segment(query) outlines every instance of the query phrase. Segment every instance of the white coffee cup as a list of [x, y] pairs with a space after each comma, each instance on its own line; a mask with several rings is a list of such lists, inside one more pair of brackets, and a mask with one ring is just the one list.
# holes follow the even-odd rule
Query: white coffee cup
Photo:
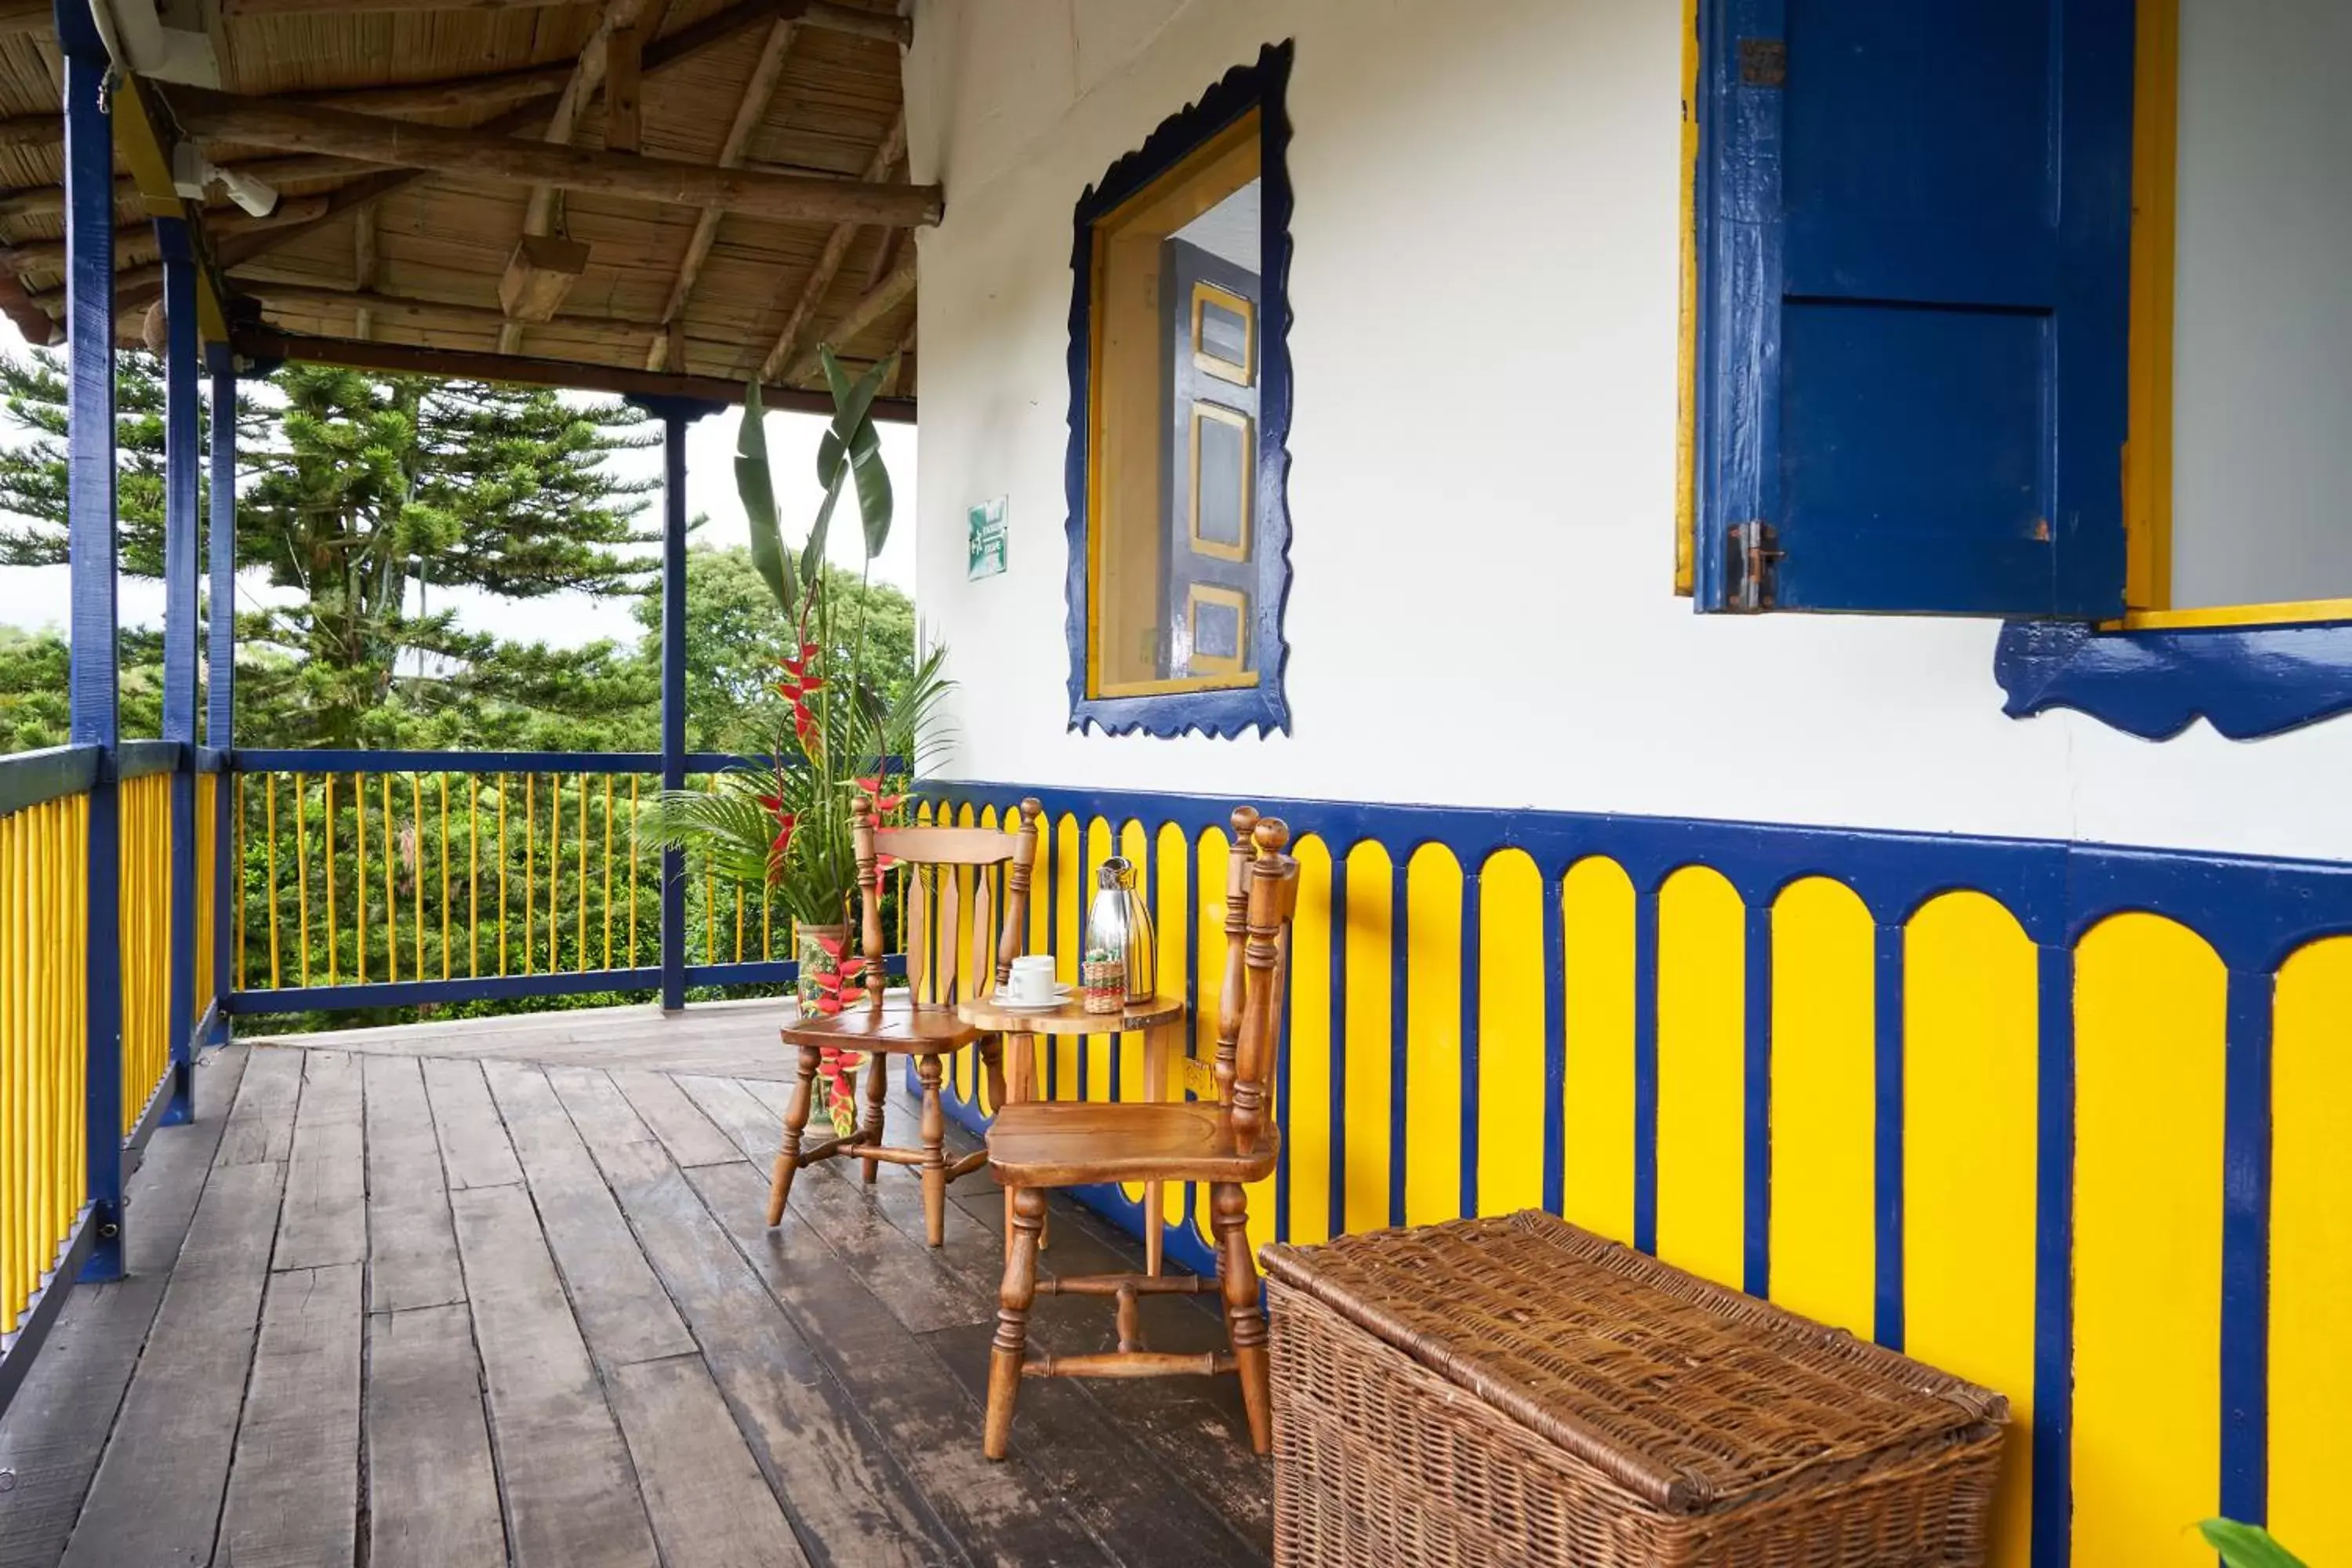
[[1056, 988], [1054, 956], [1048, 954], [1018, 956], [1013, 960], [1007, 991], [1008, 999], [1019, 1004], [1043, 1004], [1055, 999]]

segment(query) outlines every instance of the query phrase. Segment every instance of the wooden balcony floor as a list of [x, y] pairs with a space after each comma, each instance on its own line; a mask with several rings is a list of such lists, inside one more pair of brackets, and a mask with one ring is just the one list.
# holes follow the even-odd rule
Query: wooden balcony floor
[[[783, 1089], [773, 1003], [702, 1007], [668, 1022], [639, 1007], [310, 1036], [226, 1047], [199, 1067], [196, 1121], [157, 1131], [131, 1188], [130, 1279], [74, 1292], [0, 1429], [0, 1566], [218, 1564], [249, 1568], [825, 1564], [1265, 1563], [1271, 1531], [1271, 1471], [1249, 1452], [1231, 1379], [1031, 1383], [1010, 1461], [992, 1466], [980, 1455], [981, 1400], [1001, 1261], [999, 1193], [982, 1171], [952, 1187], [946, 1248], [926, 1247], [917, 1177], [886, 1165], [875, 1189], [835, 1162], [804, 1172], [778, 1232], [761, 1224]], [[1079, 1272], [1139, 1266], [1139, 1249], [1094, 1218], [1056, 1201], [1047, 1266]], [[1103, 1302], [1040, 1296], [1032, 1335], [1055, 1352], [1113, 1348]], [[1201, 1350], [1223, 1342], [1220, 1320], [1194, 1299], [1146, 1300], [1154, 1346]], [[894, 1140], [911, 1141], [912, 1104], [892, 1104]]]

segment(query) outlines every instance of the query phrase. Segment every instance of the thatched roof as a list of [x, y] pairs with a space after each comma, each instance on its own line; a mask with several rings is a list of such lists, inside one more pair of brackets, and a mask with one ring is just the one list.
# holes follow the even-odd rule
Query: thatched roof
[[[302, 357], [644, 390], [706, 391], [757, 374], [778, 386], [812, 386], [819, 342], [859, 361], [913, 348], [913, 224], [936, 218], [938, 193], [906, 187], [899, 55], [909, 25], [876, 0], [476, 0], [443, 8], [427, 0], [218, 0], [205, 12], [217, 89], [142, 78], [118, 93], [118, 298], [124, 334], [136, 338], [161, 288], [149, 216], [185, 210], [235, 346], [257, 357]], [[59, 61], [42, 3], [0, 0], [0, 302], [35, 336], [63, 310]], [[178, 142], [278, 191], [278, 209], [254, 219], [212, 187], [202, 202], [170, 195], [169, 149]], [[911, 354], [895, 390], [912, 395]]]

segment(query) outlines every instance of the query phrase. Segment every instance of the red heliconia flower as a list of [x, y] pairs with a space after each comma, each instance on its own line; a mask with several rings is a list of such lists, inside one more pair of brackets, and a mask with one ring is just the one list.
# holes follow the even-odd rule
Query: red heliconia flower
[[846, 936], [835, 938], [812, 933], [811, 938], [827, 956], [838, 960], [842, 957], [847, 940]]
[[903, 795], [883, 794], [883, 779], [878, 775], [856, 778], [856, 784], [868, 797], [877, 816], [886, 815], [898, 809], [904, 801]]

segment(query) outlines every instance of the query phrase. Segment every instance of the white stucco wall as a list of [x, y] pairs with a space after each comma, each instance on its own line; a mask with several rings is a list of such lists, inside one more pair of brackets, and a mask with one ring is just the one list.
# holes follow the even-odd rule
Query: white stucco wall
[[[914, 176], [946, 183], [946, 221], [921, 237], [920, 588], [924, 617], [954, 648], [956, 744], [943, 773], [960, 778], [1212, 793], [1559, 808], [2050, 837], [2352, 858], [2352, 720], [2243, 745], [2205, 729], [2152, 745], [2072, 714], [2009, 721], [1991, 673], [1994, 622], [1696, 615], [1670, 591], [1675, 467], [1680, 5], [1647, 0], [919, 0], [907, 83]], [[1086, 184], [1230, 67], [1293, 37], [1293, 527], [1288, 736], [1226, 742], [1067, 733], [1064, 503], [1071, 206]], [[965, 581], [965, 507], [1009, 497], [1011, 572]]]

